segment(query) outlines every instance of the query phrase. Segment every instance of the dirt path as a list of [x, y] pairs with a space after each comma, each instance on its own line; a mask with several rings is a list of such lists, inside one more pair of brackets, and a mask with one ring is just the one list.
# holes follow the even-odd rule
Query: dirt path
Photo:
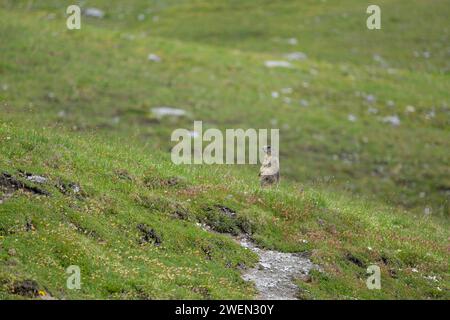
[[254, 268], [246, 270], [243, 274], [243, 279], [247, 281], [253, 281], [259, 293], [258, 299], [267, 300], [297, 300], [298, 286], [294, 283], [294, 279], [303, 277], [308, 274], [311, 269], [318, 268], [308, 258], [296, 253], [284, 253], [276, 251], [261, 249], [257, 247], [247, 238], [238, 239], [240, 244], [256, 253], [260, 259], [259, 263]]

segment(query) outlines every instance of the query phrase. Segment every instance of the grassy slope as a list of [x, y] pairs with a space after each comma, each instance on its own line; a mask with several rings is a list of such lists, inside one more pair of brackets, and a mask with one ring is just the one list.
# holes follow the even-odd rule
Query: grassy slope
[[[57, 298], [252, 298], [252, 287], [239, 278], [239, 264], [251, 265], [256, 258], [226, 236], [205, 233], [196, 223], [207, 220], [206, 208], [216, 205], [225, 205], [237, 211], [239, 219], [251, 227], [253, 238], [263, 246], [289, 251], [311, 251], [313, 260], [324, 268], [324, 274], [314, 273], [310, 282], [299, 281], [303, 298], [448, 298], [445, 291], [447, 264], [446, 247], [447, 227], [435, 225], [424, 219], [413, 219], [401, 213], [394, 214], [388, 209], [351, 201], [311, 190], [301, 190], [298, 185], [287, 183], [277, 190], [261, 190], [252, 176], [237, 176], [222, 168], [173, 166], [166, 155], [126, 145], [125, 141], [108, 141], [91, 136], [79, 136], [48, 129], [32, 130], [14, 124], [2, 123], [0, 130], [0, 168], [17, 176], [17, 169], [44, 175], [49, 179], [44, 188], [52, 194], [48, 197], [20, 192], [0, 206], [1, 248], [0, 278], [2, 285], [0, 293], [3, 298], [13, 298], [9, 291], [14, 280], [33, 279]], [[349, 253], [366, 265], [376, 263], [382, 267], [382, 291], [367, 290], [365, 286], [365, 269], [348, 260]], [[140, 236], [136, 226], [143, 222], [154, 228], [164, 241], [160, 247], [139, 243]], [[82, 268], [82, 291], [72, 291], [65, 288], [65, 268], [74, 264]], [[61, 194], [55, 186], [59, 181], [75, 182], [81, 186], [82, 197]], [[168, 186], [163, 182], [172, 177], [178, 177], [180, 185]], [[185, 211], [185, 220], [174, 218], [174, 212]], [[26, 232], [25, 225], [30, 220], [35, 230]], [[218, 227], [233, 226], [227, 221], [220, 221]], [[437, 276], [438, 282], [427, 280], [425, 276]], [[18, 252], [13, 257], [7, 253], [12, 247]]]
[[[119, 1], [88, 1], [108, 11], [104, 20], [84, 19], [82, 32], [65, 31], [62, 1], [3, 1], [1, 7], [0, 85], [9, 84], [2, 92], [0, 168], [14, 174], [20, 169], [80, 183], [88, 196], [83, 200], [63, 196], [50, 184], [51, 198], [40, 198], [18, 195], [1, 206], [3, 296], [11, 297], [7, 292], [13, 278], [34, 278], [58, 297], [240, 298], [253, 295], [250, 286], [240, 281], [236, 267], [239, 262], [250, 263], [255, 259], [228, 239], [201, 231], [194, 223], [205, 215], [204, 206], [223, 203], [235, 209], [256, 228], [254, 237], [263, 245], [289, 251], [312, 250], [314, 261], [324, 266], [326, 275], [314, 275], [310, 283], [299, 283], [304, 298], [444, 297], [448, 261], [445, 245], [448, 237], [448, 93], [449, 89], [447, 53], [444, 46], [449, 32], [444, 27], [448, 9], [443, 0], [429, 6], [424, 1], [385, 3], [388, 32], [372, 33], [354, 27], [364, 22], [360, 15], [362, 9], [347, 0], [339, 6], [308, 1], [300, 5], [293, 1], [272, 2], [259, 10], [260, 2], [170, 1], [166, 4], [136, 1], [134, 6], [125, 6]], [[209, 127], [282, 127], [282, 158], [284, 175], [305, 182], [303, 194], [293, 183], [286, 183], [280, 191], [258, 191], [253, 172], [242, 168], [174, 167], [154, 147], [167, 151], [169, 133], [176, 127], [191, 127], [193, 119], [203, 119]], [[365, 289], [364, 269], [349, 262], [344, 256], [350, 252], [366, 264], [384, 259], [389, 262], [383, 268], [383, 289], [379, 293]], [[150, 106], [171, 105], [187, 108], [193, 117], [175, 122], [155, 122], [148, 113]], [[262, 62], [299, 49], [311, 57], [305, 62], [297, 62], [293, 70], [267, 70]], [[137, 223], [146, 222], [163, 234], [163, 247], [138, 246]], [[66, 290], [64, 268], [71, 264], [81, 264], [85, 273], [82, 292]], [[146, 188], [145, 180], [184, 175], [189, 188]], [[286, 87], [294, 88], [291, 105], [272, 99], [269, 92]], [[190, 221], [184, 222], [169, 217], [178, 204], [189, 210]], [[402, 119], [401, 127], [389, 127], [378, 118], [397, 113]], [[149, 52], [157, 52], [165, 61], [154, 65], [145, 60]], [[113, 169], [127, 170], [134, 180], [120, 181]], [[375, 51], [387, 61], [393, 72], [373, 61]], [[37, 229], [29, 234], [22, 230], [26, 219], [31, 218]], [[413, 51], [431, 50], [431, 59], [414, 58]], [[376, 95], [377, 102], [370, 106], [358, 92]], [[434, 222], [421, 215], [424, 207], [433, 207]], [[373, 196], [378, 205], [356, 199], [356, 195]], [[383, 206], [385, 202], [408, 208], [408, 213]], [[284, 39], [297, 36], [300, 45], [291, 47]], [[218, 172], [234, 182], [223, 188]], [[424, 275], [438, 275], [439, 283], [424, 279]], [[406, 114], [405, 105], [415, 105], [416, 113]], [[359, 117], [356, 123], [347, 122], [349, 112]], [[148, 15], [144, 23], [135, 19], [142, 11]], [[6, 255], [10, 247], [18, 248], [16, 257]], [[309, 108], [298, 106], [299, 99], [309, 100]], [[368, 107], [377, 107], [379, 115], [367, 114]], [[110, 143], [122, 136], [132, 136], [125, 141]], [[92, 143], [91, 130], [95, 129], [98, 136]], [[202, 246], [213, 253], [209, 261]], [[395, 102], [394, 108], [385, 105], [389, 99]], [[342, 187], [354, 193], [350, 199]], [[70, 128], [72, 132], [61, 132], [60, 127]], [[406, 3], [410, 4], [411, 11], [403, 11]], [[436, 117], [425, 118], [434, 109]], [[339, 193], [325, 191], [340, 188]], [[57, 15], [48, 20], [49, 12]], [[157, 14], [158, 22], [150, 21]]]
[[[64, 27], [64, 1], [4, 1], [2, 14], [2, 83], [8, 84], [9, 89], [0, 93], [7, 104], [7, 110], [21, 111], [45, 124], [60, 123], [78, 130], [97, 129], [122, 134], [139, 133], [139, 141], [149, 141], [165, 150], [171, 147], [167, 137], [175, 127], [192, 127], [192, 119], [202, 119], [207, 127], [281, 128], [284, 175], [320, 188], [330, 188], [366, 196], [422, 214], [425, 208], [435, 216], [448, 217], [449, 171], [449, 109], [448, 50], [449, 29], [445, 27], [449, 9], [444, 1], [436, 1], [430, 6], [426, 0], [383, 2], [384, 30], [370, 33], [364, 26], [364, 8], [351, 1], [331, 3], [280, 1], [269, 4], [263, 1], [247, 2], [233, 1], [226, 5], [221, 1], [176, 1], [148, 3], [137, 1], [127, 7], [120, 1], [93, 1], [86, 4], [106, 8], [107, 16], [103, 20], [84, 18], [81, 32], [67, 31]], [[192, 118], [173, 123], [154, 124], [148, 117], [148, 109], [160, 105], [172, 105], [190, 110]], [[266, 59], [283, 59], [282, 54], [304, 50], [310, 59], [296, 63], [293, 70], [269, 70], [262, 65]], [[291, 104], [285, 103], [283, 98], [273, 99], [270, 92], [292, 87]], [[402, 124], [395, 128], [381, 121], [385, 116], [399, 115]], [[154, 65], [146, 60], [151, 51], [163, 56], [164, 63]], [[296, 37], [300, 43], [294, 47], [286, 42], [289, 37]], [[365, 94], [377, 97], [375, 103], [367, 103]], [[347, 120], [350, 113], [358, 118], [354, 123]], [[137, 15], [146, 13], [145, 21], [138, 21]], [[378, 54], [388, 66], [373, 59]], [[415, 112], [407, 113], [407, 105], [414, 106]], [[309, 103], [308, 108], [300, 105], [301, 98]], [[378, 114], [369, 114], [369, 108], [377, 108]], [[429, 52], [430, 59], [423, 58], [423, 52]]]

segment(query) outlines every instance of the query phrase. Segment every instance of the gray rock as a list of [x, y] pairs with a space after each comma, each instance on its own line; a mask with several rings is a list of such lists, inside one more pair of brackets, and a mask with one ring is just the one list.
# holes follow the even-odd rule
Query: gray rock
[[151, 109], [152, 113], [159, 118], [165, 117], [166, 116], [181, 117], [186, 115], [186, 111], [182, 109], [175, 108], [163, 106], [162, 107], [158, 107], [154, 108]]
[[285, 58], [291, 61], [298, 61], [305, 60], [307, 59], [307, 55], [305, 53], [301, 52], [293, 52], [288, 54], [287, 55], [286, 53]]
[[279, 67], [284, 68], [291, 68], [292, 66], [293, 65], [289, 62], [287, 61], [283, 61], [267, 60], [269, 61], [265, 61], [265, 66], [269, 68], [275, 68]]
[[97, 8], [91, 7], [90, 8], [86, 8], [84, 11], [84, 14], [89, 17], [92, 17], [102, 19], [105, 15], [104, 11], [101, 10]]
[[41, 184], [45, 183], [47, 180], [47, 178], [37, 175], [30, 175], [32, 176], [27, 176], [27, 180], [29, 180], [29, 181]]

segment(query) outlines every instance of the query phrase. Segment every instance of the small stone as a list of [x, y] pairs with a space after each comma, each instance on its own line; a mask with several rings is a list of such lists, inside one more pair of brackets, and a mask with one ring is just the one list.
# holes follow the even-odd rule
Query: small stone
[[289, 44], [292, 45], [296, 45], [298, 44], [298, 40], [295, 38], [289, 38], [288, 41]]
[[260, 266], [264, 269], [262, 270], [266, 269], [270, 269], [271, 267], [272, 266], [268, 263], [260, 263]]
[[415, 107], [410, 105], [408, 105], [407, 107], [406, 105], [405, 111], [408, 113], [414, 113], [415, 111]]
[[182, 109], [173, 108], [171, 107], [167, 107], [163, 106], [163, 107], [152, 108], [151, 110], [153, 114], [159, 118], [166, 116], [180, 117], [186, 115], [186, 111]]
[[278, 67], [285, 68], [291, 68], [292, 66], [293, 65], [289, 62], [287, 61], [283, 61], [267, 60], [269, 61], [265, 61], [265, 66], [269, 68], [274, 68]]
[[305, 53], [301, 52], [293, 52], [288, 54], [287, 55], [286, 53], [285, 58], [291, 61], [298, 61], [305, 60], [307, 59], [307, 55]]
[[368, 113], [371, 114], [376, 114], [378, 113], [378, 109], [376, 108], [371, 107], [368, 109]]
[[392, 115], [394, 116], [388, 116], [383, 118], [382, 121], [382, 122], [391, 124], [391, 125], [395, 126], [399, 126], [401, 122], [399, 117], [396, 115]]
[[370, 94], [366, 96], [366, 101], [369, 103], [374, 103], [376, 101], [376, 97], [374, 95]]
[[15, 256], [17, 253], [15, 249], [14, 248], [10, 248], [8, 251], [8, 254], [11, 256]]
[[348, 120], [348, 121], [352, 122], [356, 122], [357, 118], [355, 115], [351, 114], [349, 114], [347, 118]]
[[304, 107], [308, 107], [309, 106], [309, 102], [307, 100], [303, 99], [300, 100], [300, 105]]
[[160, 62], [163, 60], [157, 55], [152, 53], [148, 55], [148, 60], [154, 62]]
[[93, 8], [93, 7], [91, 8], [87, 8], [84, 10], [84, 14], [89, 17], [92, 17], [101, 19], [103, 18], [105, 14], [104, 11], [101, 10], [97, 8]]
[[35, 175], [29, 175], [31, 176], [27, 176], [27, 180], [29, 180], [29, 181], [41, 184], [45, 183], [47, 180], [47, 178], [41, 176]]

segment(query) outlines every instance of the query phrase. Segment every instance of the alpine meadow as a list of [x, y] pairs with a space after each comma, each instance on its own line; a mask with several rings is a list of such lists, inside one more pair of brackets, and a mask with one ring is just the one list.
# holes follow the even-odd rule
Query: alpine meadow
[[[237, 300], [272, 299], [393, 300], [402, 299], [449, 300], [450, 150], [450, 6], [448, 0], [378, 0], [374, 2], [351, 0], [83, 0], [0, 0], [0, 300], [34, 299], [61, 300], [161, 300]], [[226, 130], [264, 132], [279, 130], [279, 152], [272, 154], [270, 148], [250, 143], [266, 163], [243, 161], [177, 162], [170, 156], [177, 142], [170, 137], [177, 129], [184, 133], [189, 151], [212, 144], [211, 131], [222, 140], [215, 146], [226, 147]], [[369, 27], [370, 4], [380, 8], [380, 28]], [[276, 160], [277, 170], [262, 170]], [[192, 125], [202, 120], [200, 132]]]

